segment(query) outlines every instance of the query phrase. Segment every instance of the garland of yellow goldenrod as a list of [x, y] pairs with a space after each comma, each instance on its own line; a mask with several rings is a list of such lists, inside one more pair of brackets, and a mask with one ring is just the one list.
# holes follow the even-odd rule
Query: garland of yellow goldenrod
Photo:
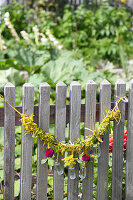
[[[57, 153], [57, 161], [60, 153], [61, 154], [63, 155], [66, 152], [70, 151], [71, 153], [72, 154], [68, 156], [61, 160], [65, 161], [63, 162], [65, 163], [64, 166], [76, 164], [75, 161], [79, 159], [74, 157], [74, 152], [78, 153], [79, 155], [81, 154], [86, 155], [88, 151], [88, 149], [92, 148], [94, 145], [95, 144], [99, 144], [99, 142], [101, 143], [104, 141], [100, 138], [105, 134], [106, 134], [110, 121], [114, 120], [118, 122], [120, 119], [120, 111], [118, 107], [118, 105], [120, 102], [121, 101], [127, 102], [127, 101], [126, 97], [120, 97], [122, 98], [117, 97], [118, 99], [114, 108], [111, 110], [106, 111], [106, 115], [105, 117], [102, 121], [97, 129], [92, 131], [93, 130], [87, 129], [93, 132], [93, 134], [86, 137], [86, 139], [82, 140], [78, 139], [73, 143], [69, 142], [71, 143], [62, 144], [64, 143], [58, 141], [54, 136], [49, 134], [50, 133], [46, 133], [38, 127], [36, 123], [34, 123], [33, 118], [33, 114], [32, 114], [29, 116], [26, 114], [21, 113], [6, 101], [4, 101], [13, 108], [21, 117], [21, 119], [20, 120], [26, 131], [25, 134], [30, 134], [35, 137], [40, 137], [40, 140], [43, 141], [43, 145], [47, 145], [47, 146], [49, 150], [49, 147], [53, 148], [52, 151], [54, 152], [53, 150], [54, 148], [56, 155]], [[0, 94], [0, 98], [4, 100], [4, 99]], [[95, 157], [94, 155], [90, 155], [91, 157]], [[52, 156], [47, 156], [50, 157]]]

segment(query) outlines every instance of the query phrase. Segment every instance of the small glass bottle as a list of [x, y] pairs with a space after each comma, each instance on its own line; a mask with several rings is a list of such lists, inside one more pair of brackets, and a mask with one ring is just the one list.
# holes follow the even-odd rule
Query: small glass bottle
[[69, 175], [70, 179], [75, 179], [76, 178], [75, 167], [74, 166], [70, 166], [69, 169]]
[[101, 150], [100, 146], [96, 146], [98, 147], [94, 147], [92, 153], [91, 154], [97, 157], [98, 158], [99, 158], [101, 154]]
[[62, 175], [64, 172], [64, 171], [60, 163], [61, 162], [55, 161], [54, 165], [56, 172], [57, 170], [58, 175]]
[[101, 150], [100, 146], [97, 146], [95, 150], [95, 152], [98, 158], [101, 156]]
[[80, 169], [80, 178], [83, 180], [86, 176], [86, 166], [82, 166]]

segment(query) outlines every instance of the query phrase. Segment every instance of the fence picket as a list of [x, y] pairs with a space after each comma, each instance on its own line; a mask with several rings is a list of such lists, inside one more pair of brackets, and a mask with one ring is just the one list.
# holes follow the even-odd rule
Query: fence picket
[[[108, 163], [109, 145], [109, 129], [108, 132], [104, 136], [103, 141], [104, 141], [101, 145], [101, 155], [98, 160], [98, 172], [97, 189], [97, 200], [107, 200], [108, 196]], [[106, 112], [106, 110], [109, 110], [111, 106], [111, 85], [107, 80], [103, 80], [100, 86], [100, 122], [102, 121], [105, 116]]]
[[[46, 158], [45, 154], [46, 146], [43, 146], [43, 142], [38, 138], [37, 151], [37, 200], [47, 200], [47, 186], [48, 168], [48, 162], [41, 164], [41, 160]], [[50, 110], [50, 88], [49, 84], [45, 83], [41, 83], [40, 85], [39, 92], [39, 127], [46, 132], [49, 132], [49, 128]]]
[[[14, 200], [14, 162], [15, 144], [15, 111], [6, 103], [5, 102], [4, 111], [4, 150], [4, 200]], [[11, 105], [15, 106], [15, 88], [13, 84], [12, 83], [8, 83], [5, 85], [4, 92], [5, 101], [8, 101]]]
[[[69, 138], [71, 142], [73, 142], [80, 137], [80, 121], [81, 103], [81, 85], [77, 82], [73, 82], [70, 86], [70, 121]], [[75, 167], [76, 179], [72, 180], [70, 178], [69, 173], [70, 173], [68, 169], [68, 200], [77, 200], [78, 198], [78, 190], [79, 172], [79, 167], [78, 162]]]
[[[21, 176], [20, 183], [21, 181], [20, 194], [20, 199], [23, 200], [31, 200], [31, 192], [32, 174], [32, 137], [31, 135], [25, 135], [24, 133], [24, 129], [22, 129], [21, 142]], [[29, 115], [33, 114], [34, 102], [34, 89], [33, 85], [29, 83], [25, 83], [23, 87], [23, 107], [22, 109], [25, 114]]]
[[[118, 122], [114, 122], [113, 137], [113, 145], [112, 162], [112, 199], [122, 200], [122, 183], [123, 165], [123, 149], [124, 131], [125, 111], [125, 103], [120, 101], [119, 108], [121, 112], [121, 118], [119, 124]], [[124, 81], [120, 80], [118, 80], [115, 85], [115, 95], [122, 97], [126, 95], [126, 85]]]
[[[89, 128], [89, 129], [93, 130], [95, 129], [96, 111], [96, 89], [97, 87], [95, 82], [91, 80], [86, 84], [86, 89], [85, 106], [85, 128]], [[87, 172], [86, 177], [83, 181], [82, 199], [85, 200], [92, 200], [93, 198], [93, 176], [94, 164], [94, 160], [92, 157], [91, 162], [90, 162], [86, 164], [86, 168]], [[84, 135], [85, 137], [92, 134], [92, 132], [86, 129], [84, 131]]]
[[132, 200], [133, 196], [133, 79], [130, 83], [129, 90], [129, 99], [128, 104], [129, 102], [128, 110], [129, 108], [128, 121], [127, 138], [127, 142], [126, 159], [126, 200]]
[[[65, 141], [65, 137], [66, 119], [66, 84], [59, 82], [56, 86], [56, 109], [55, 114], [56, 112], [55, 121], [55, 137], [60, 141]], [[64, 190], [64, 174], [60, 175], [59, 176], [57, 172], [54, 168], [54, 200], [63, 200]], [[63, 163], [61, 160], [62, 156], [61, 154], [59, 157], [59, 162], [61, 163], [61, 167], [64, 168]]]

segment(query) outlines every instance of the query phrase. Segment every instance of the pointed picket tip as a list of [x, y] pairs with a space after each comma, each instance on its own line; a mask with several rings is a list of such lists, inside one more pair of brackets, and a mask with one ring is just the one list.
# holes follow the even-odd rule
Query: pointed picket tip
[[[126, 85], [125, 81], [124, 81], [120, 79], [118, 79], [115, 84], [115, 91], [116, 91], [123, 90], [123, 93], [125, 89], [126, 91]], [[120, 88], [121, 88], [121, 89], [120, 90]], [[123, 89], [122, 90], [122, 88], [123, 88]], [[122, 91], [121, 91], [121, 92], [122, 92]]]
[[50, 94], [50, 85], [46, 82], [42, 82], [44, 83], [40, 83], [39, 88], [39, 93], [43, 92], [44, 90], [46, 92], [47, 90]]
[[74, 81], [70, 84], [70, 88], [72, 86], [81, 86], [81, 84], [79, 82], [75, 81]]
[[109, 88], [111, 91], [111, 83], [105, 79], [101, 82], [100, 86], [100, 90], [102, 90], [104, 88]]
[[96, 90], [97, 86], [97, 85], [93, 80], [89, 80], [86, 84], [86, 92], [89, 90]]
[[74, 81], [70, 84], [73, 85], [81, 85], [79, 82], [75, 81]]
[[65, 86], [67, 85], [63, 82], [59, 82], [55, 85], [58, 87], [59, 86]]
[[33, 84], [29, 83], [26, 83], [22, 86], [25, 87], [34, 87]]
[[125, 84], [125, 81], [124, 81], [120, 79], [118, 79], [115, 84], [117, 85], [118, 84]]
[[46, 82], [42, 82], [44, 83], [40, 83], [40, 87], [50, 87], [50, 85]]
[[93, 80], [89, 80], [86, 84], [87, 86], [89, 84], [96, 85], [96, 84]]
[[111, 83], [105, 79], [101, 82], [101, 85], [111, 85]]
[[8, 87], [16, 87], [10, 82], [8, 82], [5, 86], [5, 88]]

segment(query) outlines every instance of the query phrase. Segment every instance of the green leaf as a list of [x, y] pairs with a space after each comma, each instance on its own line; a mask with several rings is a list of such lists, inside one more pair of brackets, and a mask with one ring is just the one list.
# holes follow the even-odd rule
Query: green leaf
[[0, 194], [0, 200], [1, 200], [5, 199], [3, 198], [3, 194]]
[[42, 65], [47, 62], [50, 58], [50, 55], [48, 51], [43, 51], [29, 48], [25, 48], [22, 46], [18, 47], [20, 48], [16, 48], [16, 50], [9, 50], [8, 53], [10, 57], [11, 58], [15, 58], [15, 59], [19, 65], [19, 69], [28, 71], [29, 73], [33, 72], [32, 73], [40, 69], [41, 65]]
[[4, 151], [0, 151], [0, 169], [3, 169], [4, 165]]
[[53, 166], [54, 164], [54, 160], [52, 158], [48, 158], [48, 162], [49, 166]]
[[15, 155], [20, 156], [21, 154], [21, 145], [17, 145], [15, 148]]
[[83, 161], [79, 159], [76, 161], [80, 164], [84, 163], [83, 162]]
[[49, 177], [48, 175], [48, 185], [51, 187], [53, 187], [53, 177]]
[[19, 157], [17, 158], [15, 158], [15, 170], [21, 169], [20, 168], [21, 162], [21, 158]]
[[41, 161], [41, 165], [42, 164], [46, 163], [48, 159], [46, 158], [47, 159], [42, 159]]
[[4, 180], [4, 170], [2, 170], [4, 169], [0, 170], [0, 182]]
[[20, 190], [20, 179], [19, 179], [15, 181], [14, 186], [14, 195], [15, 197], [19, 196]]

